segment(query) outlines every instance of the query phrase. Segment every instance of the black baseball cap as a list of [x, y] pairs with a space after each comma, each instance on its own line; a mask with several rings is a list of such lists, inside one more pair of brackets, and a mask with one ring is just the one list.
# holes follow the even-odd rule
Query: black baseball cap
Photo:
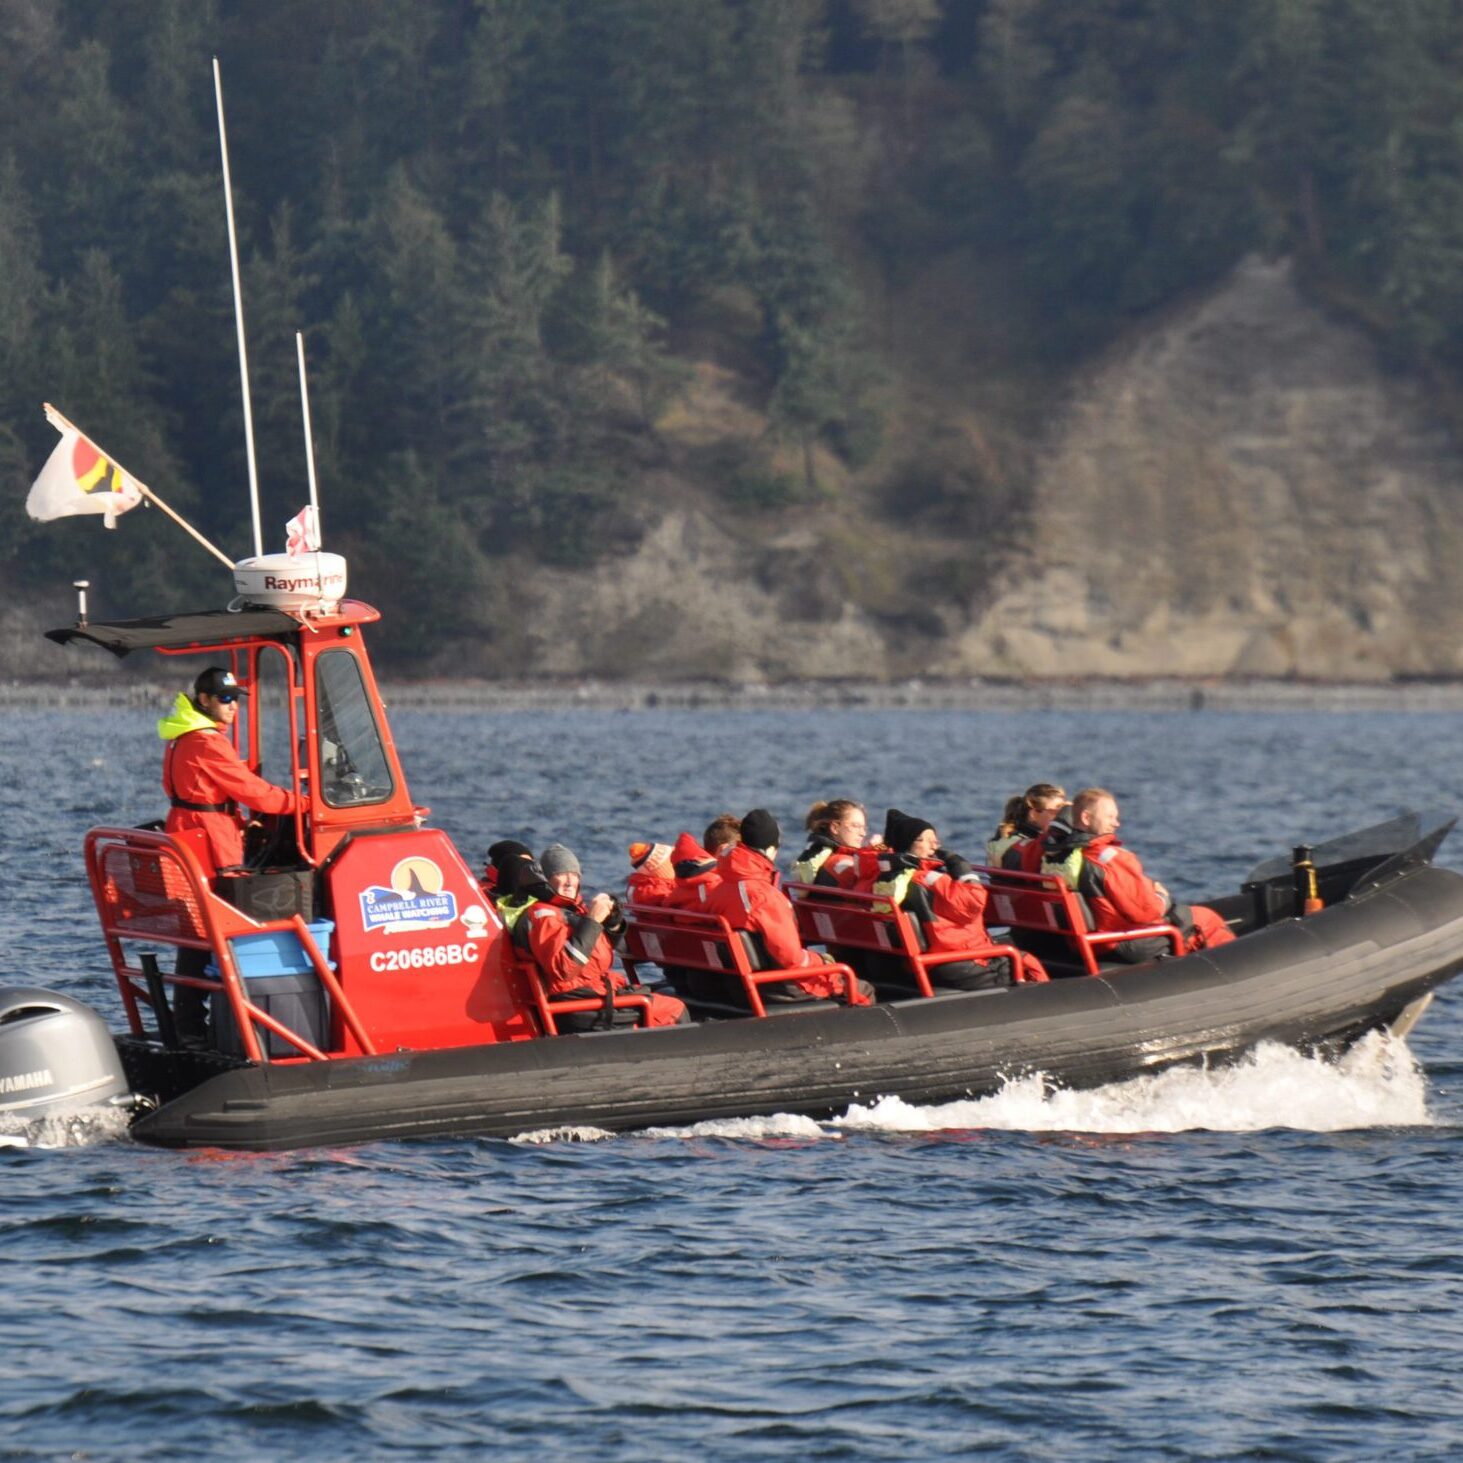
[[206, 669], [198, 676], [194, 684], [194, 697], [206, 694], [211, 696], [232, 698], [248, 694], [246, 689], [241, 686], [233, 672], [225, 668], [213, 666]]

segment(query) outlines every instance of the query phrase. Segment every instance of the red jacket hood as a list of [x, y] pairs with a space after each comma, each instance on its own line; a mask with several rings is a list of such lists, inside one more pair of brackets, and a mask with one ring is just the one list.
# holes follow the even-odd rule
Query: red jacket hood
[[725, 877], [732, 880], [741, 879], [769, 884], [775, 884], [779, 876], [775, 865], [762, 853], [744, 844], [736, 844], [725, 856], [723, 861], [726, 867]]
[[670, 860], [673, 865], [688, 862], [702, 863], [711, 861], [713, 857], [689, 832], [682, 831], [677, 839], [671, 851]]

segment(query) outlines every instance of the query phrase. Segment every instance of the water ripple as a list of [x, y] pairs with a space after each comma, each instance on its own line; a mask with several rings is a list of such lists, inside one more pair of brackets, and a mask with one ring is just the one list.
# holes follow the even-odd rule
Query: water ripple
[[[1336, 1068], [1270, 1051], [1231, 1071], [1175, 1073], [1086, 1094], [1053, 1093], [1031, 1080], [977, 1103], [861, 1105], [830, 1124], [784, 1116], [611, 1137], [591, 1130], [274, 1155], [162, 1154], [109, 1131], [0, 1133], [0, 1231], [6, 1243], [7, 1357], [0, 1383], [0, 1457], [322, 1457], [784, 1459], [1331, 1459], [1456, 1457], [1463, 1413], [1454, 1360], [1463, 1348], [1463, 1255], [1453, 1243], [1463, 1199], [1463, 995], [1446, 990], [1407, 1048], [1373, 1042]], [[1011, 713], [454, 713], [411, 712], [394, 720], [414, 787], [473, 858], [497, 836], [574, 840], [594, 882], [612, 883], [631, 839], [700, 828], [714, 811], [766, 803], [790, 826], [814, 796], [862, 791], [874, 810], [917, 802], [956, 846], [976, 847], [1004, 796], [1039, 776], [1118, 785], [1132, 839], [1184, 894], [1236, 879], [1256, 854], [1415, 802], [1431, 806], [1457, 737], [1454, 717]], [[38, 980], [96, 1003], [117, 1020], [86, 890], [69, 877], [88, 821], [153, 817], [158, 778], [147, 714], [116, 713], [110, 744], [136, 753], [94, 759], [79, 715], [0, 715], [0, 756], [35, 773], [0, 787], [6, 901], [0, 903], [0, 981]], [[1286, 787], [1276, 768], [1305, 765], [1304, 787]]]

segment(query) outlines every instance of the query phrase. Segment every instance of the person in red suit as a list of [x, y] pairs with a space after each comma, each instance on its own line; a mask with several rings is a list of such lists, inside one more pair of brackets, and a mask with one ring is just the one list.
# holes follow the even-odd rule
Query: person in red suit
[[862, 805], [850, 799], [839, 798], [815, 803], [804, 821], [810, 837], [808, 845], [793, 866], [792, 877], [794, 883], [814, 884], [851, 890], [866, 876], [872, 876], [877, 870], [880, 849], [869, 846], [866, 811]]
[[627, 846], [632, 870], [626, 881], [626, 897], [630, 904], [655, 906], [668, 904], [675, 885], [675, 877], [671, 859], [672, 849], [670, 844], [638, 841]]
[[722, 864], [688, 832], [683, 831], [671, 851], [671, 865], [674, 876], [674, 885], [666, 900], [667, 906], [677, 909], [704, 910], [712, 888], [722, 879]]
[[[1028, 872], [1057, 873], [1087, 902], [1096, 932], [1107, 933], [1166, 923], [1175, 925], [1184, 937], [1186, 951], [1216, 947], [1236, 938], [1221, 915], [1206, 906], [1177, 903], [1163, 884], [1147, 876], [1138, 857], [1115, 837], [1121, 821], [1117, 801], [1107, 789], [1092, 787], [1080, 791], [1073, 799], [1069, 821], [1055, 820], [1041, 839], [1021, 846], [1022, 867]], [[1149, 937], [1108, 946], [1114, 958], [1137, 964], [1171, 948], [1167, 940]]]
[[[597, 997], [610, 991], [628, 993], [633, 989], [623, 971], [614, 968], [613, 930], [623, 927], [623, 919], [612, 896], [602, 892], [583, 902], [580, 863], [571, 850], [557, 843], [544, 850], [539, 861], [519, 858], [512, 867], [513, 895], [499, 903], [516, 949], [532, 957], [549, 1000]], [[639, 990], [650, 998], [649, 1026], [683, 1025], [690, 1019], [683, 1003], [674, 997]], [[601, 1012], [571, 1013], [555, 1019], [561, 1032], [590, 1030], [604, 1021]], [[635, 1019], [638, 1013], [627, 1009], [616, 1021]]]
[[[925, 949], [931, 953], [953, 953], [993, 943], [983, 922], [988, 895], [968, 859], [940, 847], [937, 832], [928, 820], [890, 808], [887, 814], [878, 873], [858, 886], [902, 908], [923, 933]], [[1019, 968], [1013, 969], [1010, 957], [996, 955], [937, 964], [928, 971], [931, 984], [939, 989], [978, 990], [1009, 986], [1015, 982], [1046, 982], [1048, 975], [1036, 956], [1023, 955]]]
[[229, 735], [237, 718], [238, 698], [247, 693], [230, 670], [210, 666], [196, 678], [192, 696], [179, 692], [172, 713], [158, 723], [158, 735], [166, 743], [161, 782], [171, 804], [164, 827], [170, 835], [188, 829], [202, 829], [206, 835], [215, 870], [235, 867], [243, 863], [243, 821], [237, 808], [240, 803], [255, 813], [280, 814], [296, 811], [297, 795], [257, 777], [242, 761]]
[[[782, 836], [776, 817], [764, 809], [754, 809], [741, 820], [741, 840], [721, 859], [722, 877], [708, 892], [705, 909], [725, 918], [731, 929], [752, 933], [766, 957], [761, 968], [805, 971], [787, 981], [762, 987], [762, 996], [771, 1002], [837, 998], [844, 991], [843, 977], [823, 969], [831, 961], [803, 947], [791, 903], [778, 886], [779, 876], [774, 861]], [[871, 985], [858, 981], [858, 1003], [873, 1004], [876, 996]]]
[[633, 871], [627, 879], [627, 900], [631, 905], [696, 910], [703, 909], [708, 890], [722, 877], [721, 864], [688, 832], [682, 831], [674, 846], [641, 841], [628, 846]]
[[[158, 734], [165, 744], [161, 783], [171, 805], [163, 827], [169, 835], [196, 829], [204, 833], [213, 867], [209, 873], [236, 868], [244, 861], [243, 822], [239, 803], [256, 813], [279, 814], [295, 812], [298, 800], [294, 792], [274, 786], [252, 772], [239, 757], [230, 734], [237, 718], [239, 696], [247, 693], [230, 670], [213, 665], [195, 679], [192, 695], [178, 693], [172, 713], [158, 722]], [[202, 988], [179, 984], [173, 988], [173, 1010], [179, 1036], [190, 1045], [206, 1039], [207, 992]], [[174, 974], [200, 978], [211, 956], [211, 951], [180, 947]]]

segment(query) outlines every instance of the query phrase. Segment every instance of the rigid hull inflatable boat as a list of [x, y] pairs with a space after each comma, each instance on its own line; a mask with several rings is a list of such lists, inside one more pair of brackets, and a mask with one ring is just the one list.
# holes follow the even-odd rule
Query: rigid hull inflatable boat
[[[362, 630], [378, 617], [367, 605], [347, 601], [79, 625], [50, 633], [59, 642], [214, 658], [255, 693], [234, 742], [251, 768], [285, 750], [301, 810], [276, 820], [244, 869], [214, 869], [204, 839], [152, 829], [95, 828], [85, 840], [88, 874], [129, 1029], [115, 1039], [130, 1090], [142, 1100], [132, 1134], [164, 1146], [264, 1150], [447, 1134], [504, 1136], [555, 1128], [625, 1129], [782, 1112], [822, 1117], [890, 1095], [925, 1104], [994, 1092], [1010, 1077], [1039, 1071], [1053, 1084], [1086, 1088], [1183, 1063], [1231, 1061], [1264, 1041], [1337, 1052], [1373, 1029], [1409, 1030], [1437, 987], [1463, 967], [1463, 877], [1430, 863], [1446, 828], [1424, 834], [1412, 814], [1321, 846], [1303, 866], [1310, 913], [1297, 918], [1296, 870], [1288, 857], [1257, 867], [1240, 891], [1212, 900], [1239, 938], [1215, 949], [1123, 967], [993, 991], [886, 999], [873, 1007], [819, 1002], [753, 1015], [714, 1009], [689, 1026], [554, 1035], [556, 1008], [517, 958], [466, 860], [411, 800], [374, 679]], [[49, 1097], [39, 1074], [68, 1066], [38, 1046], [45, 1003], [32, 991], [0, 1028], [0, 1082], [42, 1106]], [[203, 988], [213, 1008], [208, 1047], [180, 1039], [172, 1017], [178, 989]], [[25, 1073], [14, 1072], [6, 1039], [25, 1033]], [[641, 975], [652, 939], [631, 938]], [[727, 959], [725, 942], [698, 942]]]

